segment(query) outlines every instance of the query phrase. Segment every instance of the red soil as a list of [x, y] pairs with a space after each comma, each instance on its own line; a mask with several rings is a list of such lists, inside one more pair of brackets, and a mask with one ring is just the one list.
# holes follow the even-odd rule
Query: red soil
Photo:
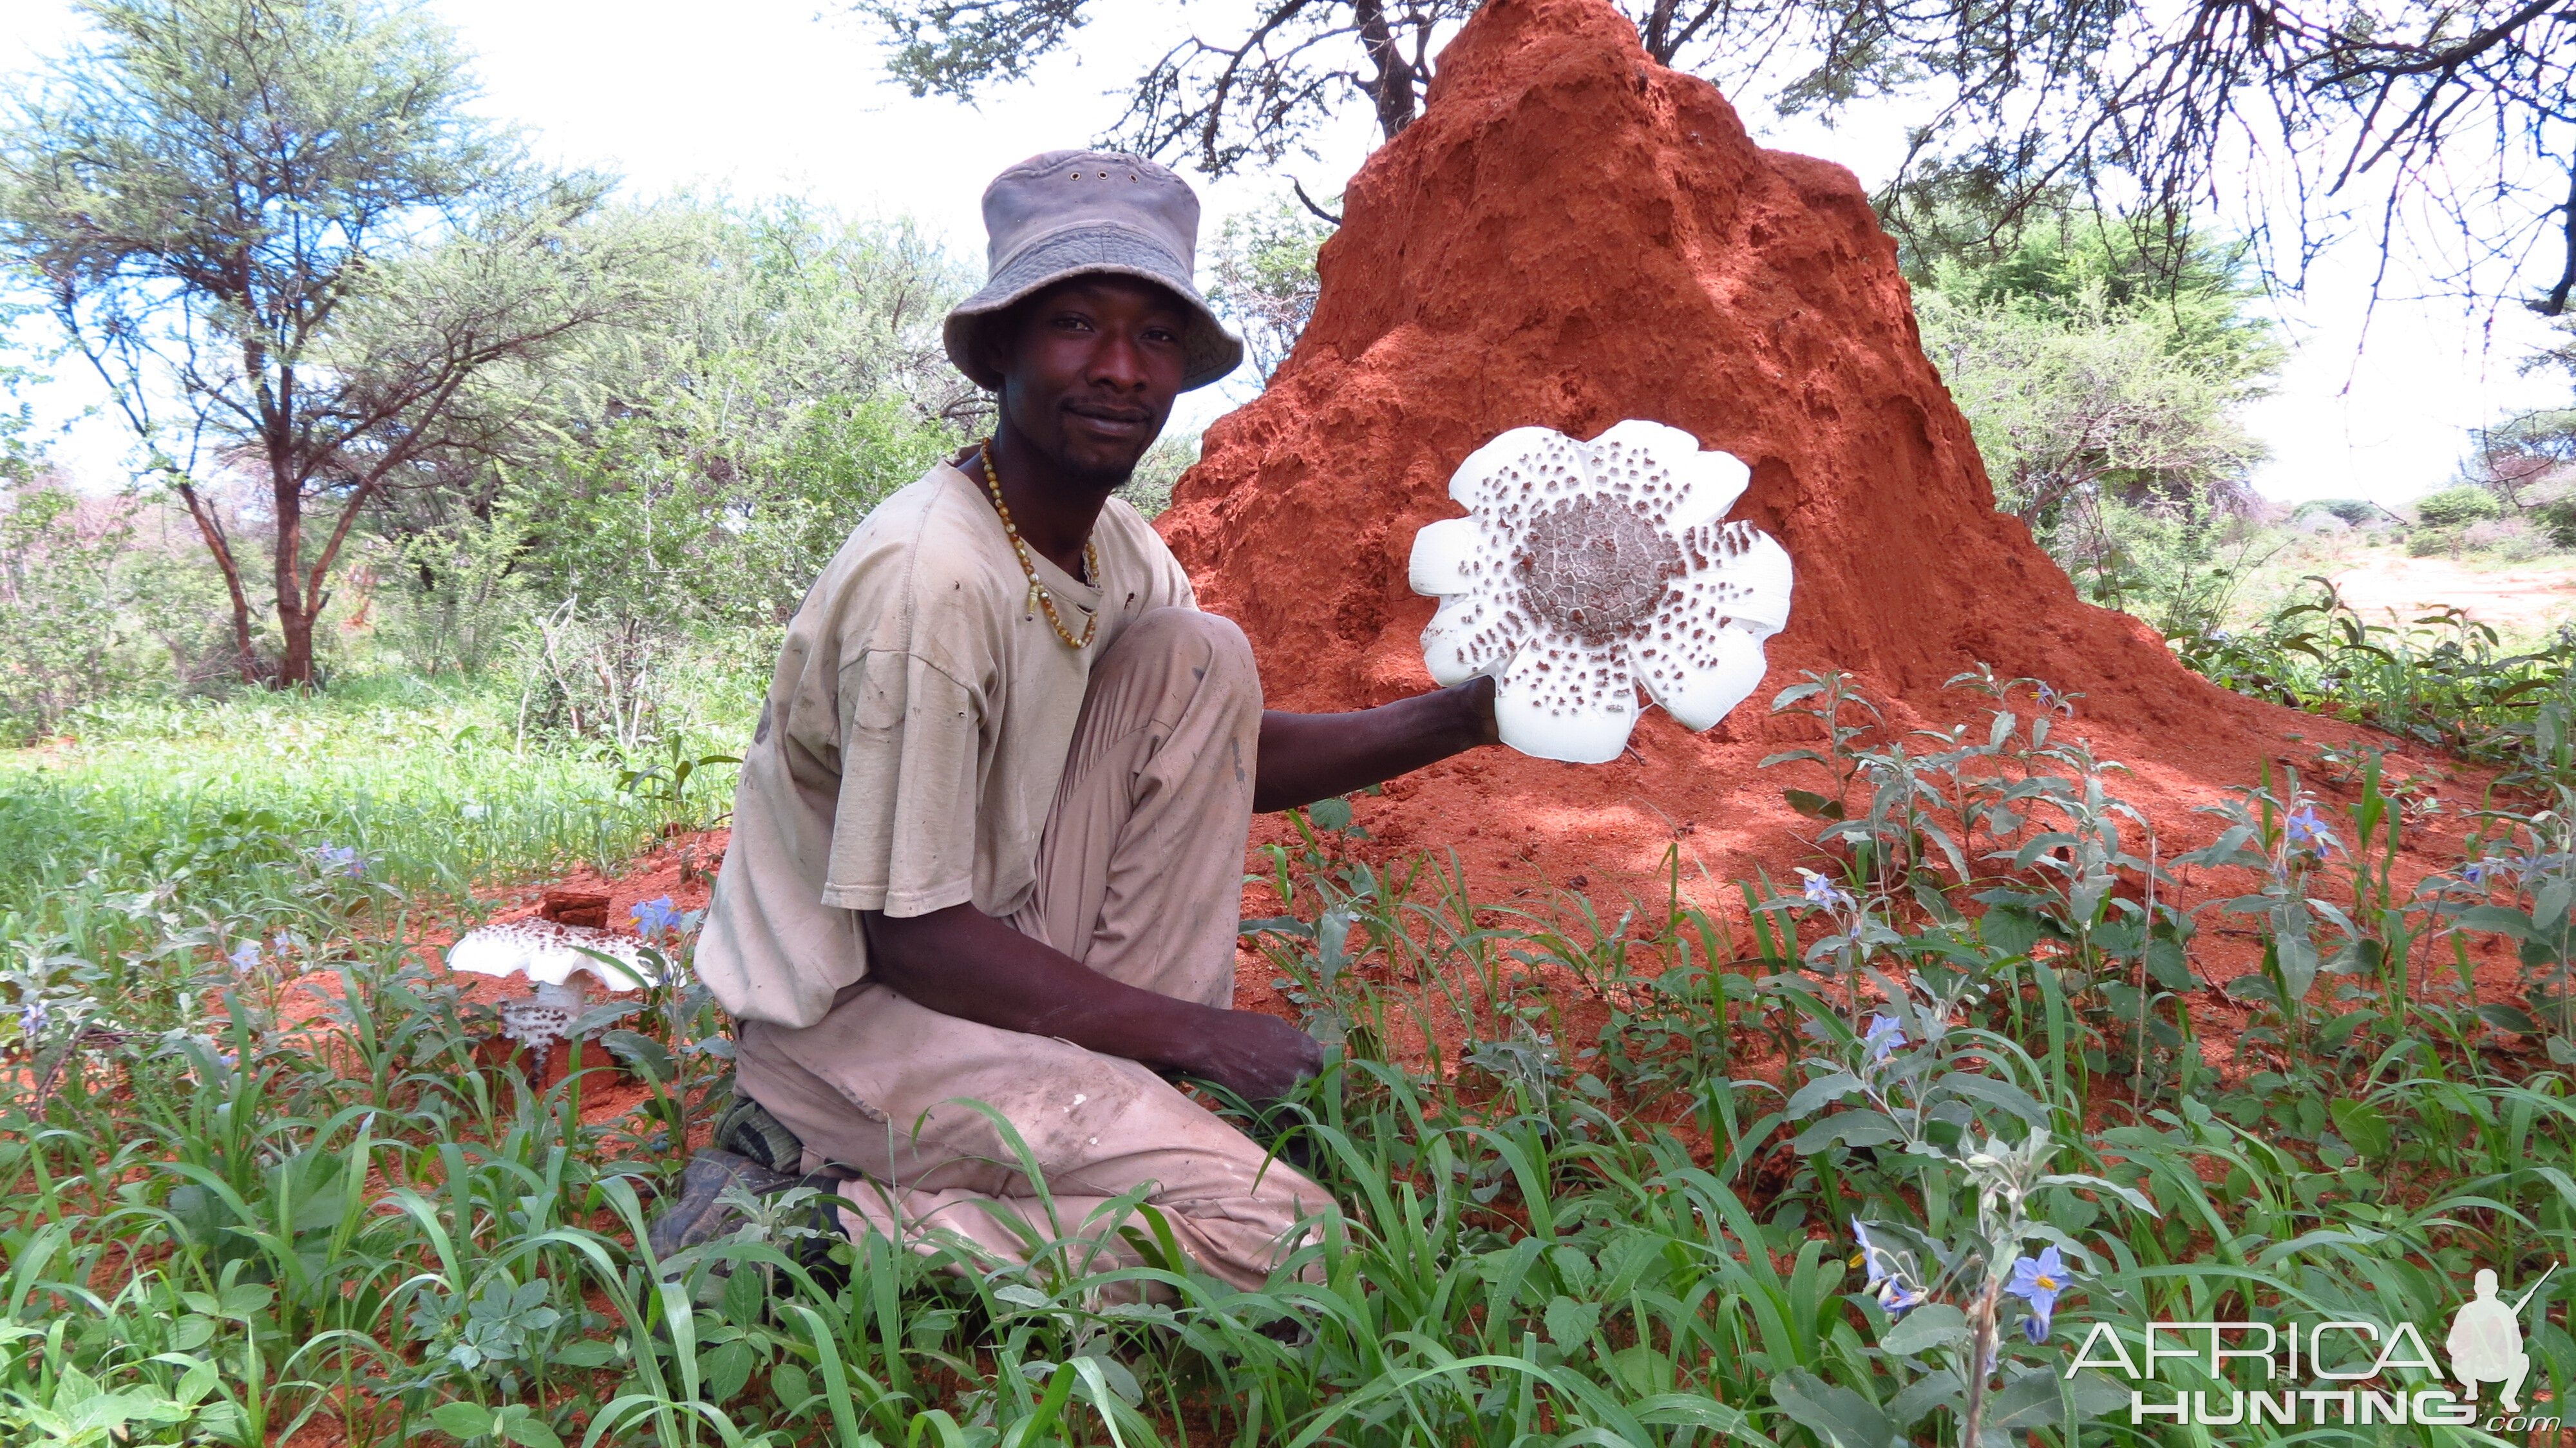
[[[608, 903], [600, 925], [630, 932], [635, 905], [667, 897], [674, 910], [704, 910], [730, 835], [726, 829], [681, 834], [631, 864], [625, 874], [610, 877], [583, 866], [558, 879], [516, 891], [517, 901], [493, 913], [497, 923], [539, 916], [552, 896], [581, 895], [606, 896]], [[587, 1053], [586, 1067], [610, 1067], [585, 1076], [581, 1117], [594, 1125], [617, 1120], [653, 1096], [649, 1086], [614, 1067], [613, 1059]], [[337, 976], [319, 972], [295, 978], [274, 1003], [280, 1025], [293, 1030], [323, 1015], [340, 992]], [[522, 979], [449, 972], [462, 1000], [490, 1007], [529, 991]], [[456, 935], [452, 927], [417, 929], [410, 939], [423, 958], [442, 962]], [[562, 1079], [565, 1060], [559, 1052], [539, 1083], [547, 1087]], [[495, 1038], [488, 1047], [494, 1065], [511, 1056], [506, 1043]], [[594, 1001], [639, 998], [639, 993], [593, 990]], [[588, 916], [567, 923], [591, 923]]]
[[[1321, 251], [1322, 294], [1312, 323], [1263, 396], [1217, 423], [1158, 526], [1193, 576], [1202, 606], [1238, 619], [1253, 639], [1273, 706], [1314, 712], [1369, 707], [1430, 687], [1417, 640], [1435, 605], [1407, 588], [1408, 549], [1422, 524], [1458, 514], [1445, 484], [1469, 452], [1505, 429], [1536, 423], [1587, 439], [1627, 417], [1674, 424], [1749, 463], [1753, 482], [1734, 512], [1777, 536], [1798, 568], [1796, 604], [1761, 691], [1713, 730], [1694, 736], [1649, 708], [1623, 760], [1579, 767], [1485, 749], [1394, 783], [1358, 811], [1377, 852], [1457, 849], [1481, 900], [1579, 876], [1596, 891], [1653, 893], [1667, 849], [1679, 847], [1686, 886], [1712, 904], [1728, 882], [1814, 859], [1815, 824], [1785, 807], [1782, 790], [1830, 788], [1813, 765], [1757, 769], [1761, 757], [1816, 741], [1812, 720], [1764, 712], [1771, 695], [1809, 670], [1842, 670], [1885, 705], [1894, 728], [1968, 722], [1982, 737], [1989, 701], [1943, 683], [1980, 662], [2084, 696], [2062, 732], [2136, 772], [2109, 785], [2149, 814], [2167, 856], [2215, 833], [2195, 810], [2285, 762], [2313, 768], [2317, 745], [2367, 732], [2223, 691], [2184, 669], [2137, 619], [2088, 605], [2018, 522], [1999, 513], [1966, 423], [1921, 349], [1895, 252], [1854, 176], [1832, 163], [1758, 148], [1713, 85], [1648, 60], [1631, 25], [1602, 0], [1491, 0], [1444, 53], [1425, 115], [1371, 159], [1349, 186], [1344, 225]], [[2473, 803], [2485, 776], [2425, 758], [2394, 769], [2442, 775], [2441, 794]], [[2457, 859], [2457, 815], [2429, 854]]]

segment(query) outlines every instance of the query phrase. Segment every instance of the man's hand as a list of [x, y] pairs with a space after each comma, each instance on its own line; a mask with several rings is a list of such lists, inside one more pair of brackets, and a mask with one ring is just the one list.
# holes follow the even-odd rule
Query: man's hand
[[913, 918], [862, 911], [871, 978], [933, 1011], [1007, 1030], [1059, 1038], [1089, 1049], [1208, 1079], [1259, 1105], [1275, 1100], [1320, 1069], [1320, 1048], [1310, 1036], [1272, 1017], [1193, 1003], [1118, 982], [962, 903]]
[[1174, 1063], [1179, 1070], [1219, 1084], [1252, 1105], [1263, 1105], [1286, 1096], [1301, 1082], [1321, 1073], [1322, 1060], [1320, 1044], [1305, 1032], [1277, 1018], [1256, 1012], [1225, 1011], [1191, 1061]]
[[1500, 741], [1494, 711], [1495, 681], [1486, 675], [1370, 710], [1336, 714], [1304, 715], [1278, 711], [1265, 711], [1259, 736], [1254, 801], [1255, 811], [1283, 810], [1375, 784], [1471, 749]]

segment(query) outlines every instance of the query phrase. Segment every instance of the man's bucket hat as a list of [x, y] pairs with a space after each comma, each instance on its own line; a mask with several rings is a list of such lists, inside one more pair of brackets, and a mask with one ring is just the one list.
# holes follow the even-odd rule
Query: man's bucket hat
[[950, 360], [977, 385], [997, 391], [1002, 379], [974, 357], [975, 336], [986, 319], [1056, 282], [1081, 274], [1108, 273], [1138, 277], [1171, 289], [1192, 312], [1184, 338], [1184, 391], [1213, 383], [1235, 369], [1243, 356], [1243, 343], [1219, 321], [1192, 281], [1199, 202], [1187, 183], [1164, 166], [1137, 157], [1096, 151], [1054, 151], [1035, 156], [1006, 170], [985, 190], [982, 206], [989, 239], [989, 281], [948, 314], [942, 331]]

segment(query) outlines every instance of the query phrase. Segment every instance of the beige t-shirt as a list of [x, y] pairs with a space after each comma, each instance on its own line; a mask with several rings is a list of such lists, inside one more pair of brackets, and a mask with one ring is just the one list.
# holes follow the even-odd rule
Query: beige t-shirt
[[1032, 550], [1036, 570], [1076, 638], [1094, 613], [1100, 628], [1086, 649], [1069, 648], [1030, 598], [1029, 583], [982, 485], [944, 462], [870, 511], [835, 556], [794, 615], [738, 786], [730, 845], [707, 914], [695, 964], [718, 1002], [737, 1017], [799, 1028], [819, 1022], [837, 992], [866, 974], [859, 910], [909, 917], [970, 901], [986, 915], [1007, 916], [1030, 898], [1040, 837], [1066, 762], [1092, 664], [1133, 620], [1155, 607], [1196, 607], [1187, 575], [1143, 518], [1125, 500], [1110, 499], [1093, 531], [1099, 587], [1079, 582]]

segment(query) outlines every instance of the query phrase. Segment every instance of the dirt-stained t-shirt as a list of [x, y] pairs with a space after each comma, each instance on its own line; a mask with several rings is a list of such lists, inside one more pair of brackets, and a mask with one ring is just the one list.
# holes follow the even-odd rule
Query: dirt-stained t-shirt
[[867, 514], [794, 614], [738, 785], [730, 843], [707, 914], [695, 963], [717, 1001], [735, 1016], [801, 1029], [822, 1019], [836, 993], [867, 972], [858, 911], [910, 917], [965, 902], [996, 918], [1020, 908], [1034, 889], [1039, 838], [1065, 766], [1092, 663], [1145, 611], [1196, 604], [1185, 572], [1143, 518], [1124, 500], [1111, 498], [1092, 532], [1098, 560], [1096, 583], [1081, 583], [1032, 550], [1035, 568], [1075, 638], [1095, 614], [1099, 630], [1085, 649], [1069, 648], [1031, 598], [1028, 580], [981, 483], [943, 462]]

